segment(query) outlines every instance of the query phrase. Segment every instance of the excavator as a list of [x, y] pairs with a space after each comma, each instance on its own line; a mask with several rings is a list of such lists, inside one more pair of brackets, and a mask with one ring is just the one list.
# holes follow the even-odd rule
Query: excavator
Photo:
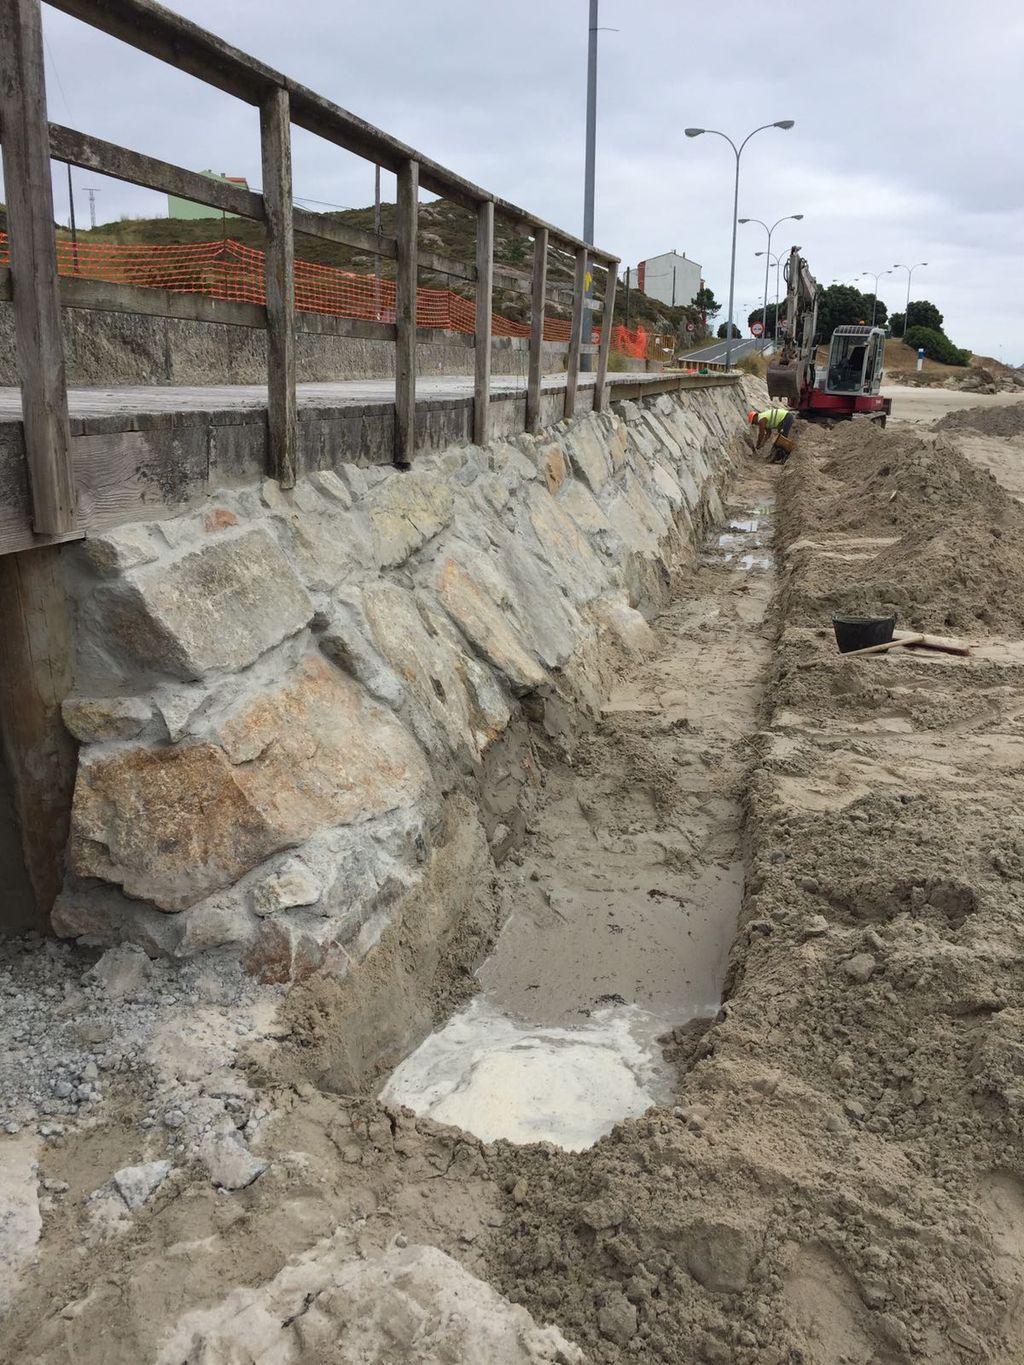
[[768, 393], [774, 399], [787, 399], [790, 408], [807, 420], [829, 422], [863, 415], [883, 426], [891, 409], [891, 399], [880, 396], [885, 336], [881, 328], [862, 325], [844, 325], [837, 328], [831, 338], [827, 365], [821, 373], [815, 371], [818, 287], [797, 247], [792, 248], [784, 271], [787, 284], [786, 315], [780, 348], [767, 370]]

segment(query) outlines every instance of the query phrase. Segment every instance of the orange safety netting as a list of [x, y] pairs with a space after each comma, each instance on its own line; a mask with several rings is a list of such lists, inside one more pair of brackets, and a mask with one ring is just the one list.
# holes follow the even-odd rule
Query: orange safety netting
[[[265, 304], [264, 252], [231, 239], [172, 245], [135, 245], [81, 241], [76, 244], [65, 238], [56, 239], [58, 274], [116, 283], [195, 293], [226, 300]], [[347, 271], [342, 268], [295, 260], [295, 306], [302, 311], [322, 313], [348, 318], [395, 323], [395, 283], [391, 279]], [[417, 325], [469, 333], [475, 332], [475, 302], [449, 290], [417, 288]], [[505, 337], [529, 337], [530, 325], [493, 314], [491, 335]], [[567, 343], [571, 337], [569, 320], [545, 317], [544, 336], [546, 341]], [[10, 263], [9, 238], [0, 232], [0, 266]]]
[[628, 356], [638, 359], [655, 359], [664, 361], [672, 356], [675, 350], [675, 338], [670, 335], [646, 332], [648, 331], [640, 324], [632, 331], [621, 325], [615, 326], [612, 331], [611, 340], [612, 348]]

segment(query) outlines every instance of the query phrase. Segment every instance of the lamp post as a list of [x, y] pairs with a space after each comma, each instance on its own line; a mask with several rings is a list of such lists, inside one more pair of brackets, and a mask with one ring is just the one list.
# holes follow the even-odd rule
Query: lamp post
[[908, 273], [907, 294], [907, 299], [904, 317], [904, 325], [902, 335], [905, 339], [907, 331], [909, 318], [909, 307], [911, 287], [911, 280], [913, 271], [919, 268], [927, 266], [928, 262], [921, 262], [911, 266], [903, 265], [898, 263], [894, 265], [893, 269], [906, 269]]
[[755, 134], [770, 128], [789, 130], [794, 126], [795, 120], [787, 119], [760, 126], [747, 135], [738, 147], [728, 135], [718, 130], [702, 128], [688, 128], [684, 129], [686, 137], [691, 138], [707, 133], [723, 137], [728, 142], [734, 153], [736, 161], [732, 221], [729, 298], [727, 329], [726, 365], [727, 370], [731, 363], [732, 337], [734, 314], [734, 291], [740, 160], [742, 152], [746, 145]]
[[871, 326], [874, 327], [877, 307], [877, 298], [878, 282], [881, 277], [890, 273], [893, 273], [892, 268], [884, 271], [876, 273], [868, 271], [863, 272], [856, 278], [868, 277], [873, 279], [875, 283], [875, 288], [873, 296], [873, 304]]
[[[767, 230], [767, 249], [765, 253], [754, 253], [758, 255], [765, 254], [767, 258], [771, 256], [771, 239], [775, 228], [785, 221], [798, 221], [803, 219], [804, 214], [798, 213], [780, 218], [770, 227], [762, 220], [754, 218], [746, 218], [738, 220], [740, 224], [757, 223]], [[763, 314], [762, 319], [766, 334], [767, 328], [766, 318], [768, 295], [768, 285], [770, 260], [766, 258], [763, 303]]]
[[[755, 252], [756, 257], [766, 256], [766, 277], [769, 264], [774, 262], [776, 269], [775, 319], [773, 329], [773, 343], [777, 344], [778, 323], [780, 300], [780, 277], [781, 255], [765, 251]], [[765, 309], [765, 330], [767, 333], [766, 314], [766, 306]]]

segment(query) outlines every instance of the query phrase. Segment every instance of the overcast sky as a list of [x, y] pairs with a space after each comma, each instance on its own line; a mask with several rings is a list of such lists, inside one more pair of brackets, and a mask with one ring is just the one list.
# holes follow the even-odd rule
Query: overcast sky
[[[850, 5], [740, 1], [702, 5], [674, 0], [600, 0], [600, 46], [596, 239], [630, 264], [674, 247], [699, 261], [719, 300], [727, 299], [733, 156], [722, 138], [684, 138], [686, 125], [714, 126], [740, 139], [759, 123], [793, 117], [795, 129], [757, 133], [742, 156], [739, 214], [767, 220], [802, 211], [805, 221], [777, 228], [772, 249], [799, 243], [820, 283], [926, 260], [912, 291], [937, 303], [955, 342], [1018, 364], [1024, 360], [1019, 251], [1024, 235], [1024, 147], [1021, 112], [1024, 63], [1024, 6], [1010, 1], [915, 0]], [[581, 230], [587, 0], [290, 0], [175, 0], [179, 11], [478, 183], [577, 233]], [[260, 184], [256, 111], [53, 11], [45, 10], [51, 118], [180, 164], [241, 174]], [[298, 130], [295, 135], [295, 196], [349, 208], [372, 202], [373, 168]], [[162, 197], [77, 171], [75, 184], [100, 186], [98, 217], [164, 212]], [[760, 302], [765, 278], [753, 253], [766, 244], [762, 228], [740, 227], [737, 254], [737, 317]], [[893, 310], [904, 307], [906, 273], [882, 278], [879, 292]], [[66, 186], [56, 193], [56, 216], [67, 218]], [[85, 192], [75, 195], [79, 219], [89, 221]]]

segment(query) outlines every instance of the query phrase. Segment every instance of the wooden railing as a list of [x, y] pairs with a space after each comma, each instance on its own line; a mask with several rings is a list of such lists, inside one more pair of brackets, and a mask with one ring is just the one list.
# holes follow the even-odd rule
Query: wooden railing
[[[492, 296], [496, 281], [530, 289], [532, 311], [525, 424], [530, 432], [539, 429], [544, 315], [549, 249], [568, 251], [575, 257], [565, 415], [575, 412], [581, 355], [596, 348], [583, 342], [585, 314], [599, 308], [608, 325], [613, 313], [618, 259], [490, 193], [152, 0], [48, 0], [53, 7], [254, 106], [260, 113], [263, 193], [250, 191], [49, 122], [47, 116], [40, 0], [0, 0], [0, 120], [11, 247], [10, 290], [14, 307], [24, 430], [34, 528], [39, 535], [62, 536], [74, 530], [76, 515], [60, 306], [137, 311], [142, 293], [159, 294], [144, 311], [267, 328], [269, 472], [287, 487], [295, 481], [297, 457], [295, 258], [294, 233], [320, 237], [395, 261], [395, 324], [324, 318], [322, 331], [395, 340], [395, 464], [406, 468], [415, 457], [416, 295], [419, 270], [440, 270], [476, 285], [474, 440], [481, 445], [489, 439]], [[259, 221], [265, 226], [266, 306], [227, 304], [193, 295], [173, 295], [57, 276], [50, 158]], [[293, 206], [291, 147], [292, 124], [392, 172], [398, 177], [396, 236], [369, 233]], [[416, 250], [419, 188], [472, 209], [476, 216], [476, 251], [473, 265]], [[494, 262], [494, 215], [524, 226], [534, 240], [532, 284]], [[604, 325], [597, 350], [594, 408], [604, 405], [611, 326]], [[606, 270], [601, 303], [587, 298], [586, 275], [595, 264]], [[304, 313], [299, 330], [322, 330]]]

